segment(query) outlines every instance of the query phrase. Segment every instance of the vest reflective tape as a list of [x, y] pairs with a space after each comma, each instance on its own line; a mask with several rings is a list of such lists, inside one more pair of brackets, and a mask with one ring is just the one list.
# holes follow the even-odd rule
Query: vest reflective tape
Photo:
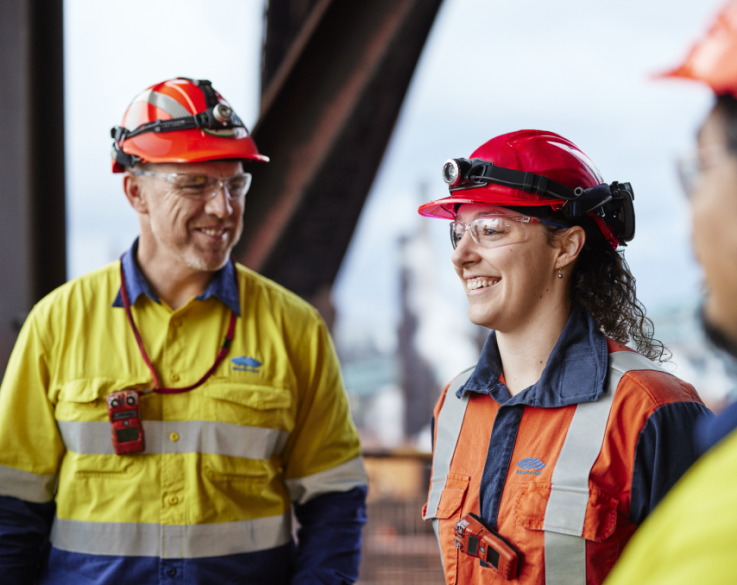
[[150, 556], [164, 558], [192, 558], [213, 557], [252, 552], [274, 548], [289, 543], [291, 536], [291, 511], [283, 515], [267, 517], [244, 521], [194, 525], [163, 525], [147, 523], [112, 523], [90, 522], [55, 518], [51, 534], [51, 543], [56, 549], [85, 554], [119, 556]]
[[440, 544], [439, 519], [433, 518], [431, 522], [432, 523], [432, 527], [439, 545], [440, 553], [440, 558], [443, 571], [445, 571], [444, 558], [442, 552], [442, 548]]
[[294, 479], [287, 479], [285, 482], [292, 501], [302, 505], [315, 497], [332, 492], [346, 492], [358, 486], [364, 486], [368, 484], [368, 478], [364, 468], [363, 459], [361, 456], [329, 469], [306, 477]]
[[45, 503], [51, 501], [54, 497], [57, 480], [57, 474], [37, 474], [5, 466], [0, 465], [0, 495], [13, 497], [36, 503]]
[[437, 426], [437, 436], [434, 447], [431, 487], [424, 519], [435, 518], [442, 493], [445, 488], [447, 477], [465, 415], [469, 399], [467, 395], [460, 399], [456, 396], [456, 392], [468, 379], [474, 371], [475, 365], [459, 374], [451, 383], [447, 391], [443, 405], [438, 415]]
[[591, 470], [601, 450], [614, 396], [622, 376], [629, 370], [659, 370], [656, 366], [645, 357], [633, 352], [622, 351], [610, 354], [609, 392], [596, 402], [582, 403], [577, 406], [552, 475], [551, 493], [547, 505], [543, 529], [545, 533], [545, 563], [546, 585], [586, 585], [586, 542], [582, 535], [589, 494], [589, 478]]
[[[195, 453], [212, 454], [260, 460], [264, 460], [282, 452], [289, 434], [282, 430], [247, 426], [211, 421], [143, 421], [145, 440], [145, 453], [150, 454]], [[114, 451], [111, 437], [111, 427], [109, 422], [98, 422], [56, 421], [67, 451], [80, 454], [113, 455]], [[179, 437], [178, 441], [171, 441], [171, 433], [177, 433]]]

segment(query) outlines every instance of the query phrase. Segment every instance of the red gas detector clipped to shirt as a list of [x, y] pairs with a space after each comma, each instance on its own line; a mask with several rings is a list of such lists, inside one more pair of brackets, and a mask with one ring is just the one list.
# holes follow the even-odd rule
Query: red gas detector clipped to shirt
[[[121, 455], [141, 453], [145, 450], [144, 431], [141, 421], [141, 415], [139, 399], [141, 395], [152, 393], [167, 394], [175, 394], [188, 392], [202, 385], [217, 368], [228, 353], [234, 334], [236, 319], [236, 314], [231, 310], [230, 320], [224, 342], [217, 355], [213, 364], [197, 382], [188, 386], [179, 388], [172, 388], [160, 386], [157, 374], [146, 352], [142, 339], [133, 319], [122, 260], [120, 266], [120, 274], [121, 284], [120, 293], [127, 318], [143, 359], [151, 373], [154, 383], [152, 388], [141, 392], [129, 389], [111, 393], [106, 398], [109, 417], [112, 428], [112, 438], [115, 454]], [[236, 289], [238, 284], [236, 279]]]
[[489, 527], [476, 514], [467, 514], [457, 522], [454, 544], [460, 551], [472, 556], [478, 557], [489, 565], [503, 577], [508, 580], [515, 579], [518, 575], [521, 564], [520, 554], [504, 539]]
[[113, 446], [116, 454], [121, 455], [140, 453], [145, 450], [144, 436], [141, 418], [139, 395], [137, 391], [128, 389], [112, 393], [106, 397], [108, 413], [111, 424]]

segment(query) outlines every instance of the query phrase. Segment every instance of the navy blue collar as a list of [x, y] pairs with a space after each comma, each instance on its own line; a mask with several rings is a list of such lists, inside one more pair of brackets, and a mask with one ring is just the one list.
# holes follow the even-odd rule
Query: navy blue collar
[[[230, 258], [223, 268], [215, 272], [205, 291], [195, 299], [202, 301], [215, 297], [232, 310], [236, 315], [240, 317], [240, 302], [236, 280], [234, 261]], [[140, 270], [136, 259], [138, 247], [138, 237], [131, 247], [123, 256], [121, 260], [126, 282], [126, 287], [131, 304], [134, 305], [141, 295], [145, 295], [153, 301], [160, 304], [160, 299]], [[123, 307], [122, 297], [119, 291], [112, 305], [114, 307]]]
[[536, 383], [513, 397], [500, 379], [502, 368], [495, 332], [490, 333], [474, 372], [465, 384], [456, 393], [461, 398], [467, 391], [489, 395], [502, 405], [522, 404], [542, 408], [557, 408], [573, 404], [597, 401], [605, 394], [609, 362], [606, 339], [588, 312], [574, 306], [565, 327], [552, 351], [541, 377]]

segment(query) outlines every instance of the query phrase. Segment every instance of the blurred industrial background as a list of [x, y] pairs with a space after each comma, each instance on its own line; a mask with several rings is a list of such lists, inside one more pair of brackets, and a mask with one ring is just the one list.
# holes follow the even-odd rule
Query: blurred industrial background
[[673, 173], [675, 155], [688, 148], [711, 97], [699, 87], [653, 80], [651, 75], [675, 63], [713, 15], [721, 1], [623, 0], [605, 5], [578, 0], [373, 0], [367, 3], [344, 0], [3, 0], [0, 4], [0, 238], [0, 372], [31, 305], [56, 286], [118, 257], [133, 241], [138, 226], [109, 167], [110, 132], [137, 91], [155, 82], [178, 75], [210, 79], [250, 127], [261, 152], [271, 157], [272, 163], [255, 168], [238, 259], [305, 297], [320, 310], [334, 334], [355, 419], [362, 436], [372, 485], [361, 583], [443, 583], [432, 532], [419, 518], [428, 479], [431, 409], [442, 387], [454, 374], [475, 362], [487, 332], [467, 322], [465, 298], [452, 270], [446, 222], [419, 218], [417, 205], [445, 194], [439, 171], [444, 159], [466, 155], [494, 135], [526, 127], [549, 129], [572, 139], [595, 160], [607, 180], [631, 181], [636, 192], [637, 237], [625, 252], [657, 335], [673, 351], [671, 370], [695, 385], [709, 405], [718, 410], [735, 391], [733, 371], [705, 345], [696, 316], [700, 295], [699, 274], [689, 246], [688, 208]]

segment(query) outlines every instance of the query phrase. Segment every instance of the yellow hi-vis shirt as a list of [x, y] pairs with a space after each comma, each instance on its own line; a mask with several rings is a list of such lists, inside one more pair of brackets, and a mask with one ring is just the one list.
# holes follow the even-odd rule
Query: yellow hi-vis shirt
[[[203, 385], [187, 393], [170, 395], [150, 394], [140, 397], [146, 449], [142, 455], [114, 455], [105, 397], [112, 392], [128, 388], [143, 390], [152, 387], [152, 376], [141, 355], [123, 308], [111, 306], [121, 287], [118, 261], [62, 286], [36, 305], [24, 324], [0, 389], [0, 494], [38, 503], [56, 500], [56, 514], [50, 540], [55, 549], [81, 554], [171, 558], [198, 558], [264, 551], [291, 541], [291, 502], [304, 503], [324, 493], [345, 492], [366, 483], [357, 434], [352, 422], [331, 338], [316, 310], [295, 295], [240, 265], [236, 267], [241, 307], [234, 338], [226, 359]], [[162, 386], [181, 387], [196, 383], [211, 366], [226, 334], [231, 310], [217, 298], [195, 299], [175, 311], [143, 294], [136, 299], [131, 311]]]
[[604, 585], [731, 585], [737, 582], [737, 432], [733, 432], [708, 452], [692, 466], [635, 534]]

